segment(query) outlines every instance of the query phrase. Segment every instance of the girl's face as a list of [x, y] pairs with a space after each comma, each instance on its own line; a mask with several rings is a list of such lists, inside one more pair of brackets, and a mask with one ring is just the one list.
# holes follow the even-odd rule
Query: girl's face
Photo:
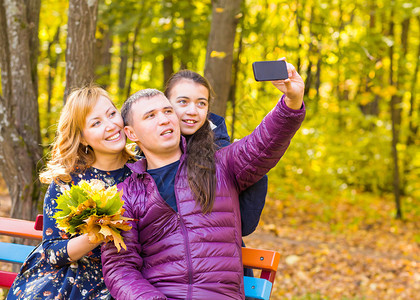
[[169, 99], [179, 119], [181, 131], [182, 135], [192, 135], [200, 128], [201, 128], [207, 118], [209, 103], [209, 92], [206, 87], [189, 79], [180, 79], [173, 87], [169, 95]]
[[123, 120], [118, 110], [114, 106], [109, 99], [103, 96], [100, 96], [92, 110], [86, 117], [85, 125], [82, 132], [82, 135], [84, 143], [92, 147], [94, 151], [97, 160], [104, 156], [119, 154], [124, 149], [126, 142], [126, 137], [123, 129], [124, 125]]

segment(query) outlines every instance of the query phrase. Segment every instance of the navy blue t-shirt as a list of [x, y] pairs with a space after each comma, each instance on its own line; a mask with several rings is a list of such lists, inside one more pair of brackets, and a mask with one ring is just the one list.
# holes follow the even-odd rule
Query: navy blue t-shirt
[[159, 192], [162, 197], [168, 204], [172, 208], [177, 212], [177, 206], [174, 187], [175, 179], [176, 174], [179, 166], [180, 160], [162, 167], [154, 169], [150, 169], [146, 171], [153, 177], [153, 178], [156, 183]]

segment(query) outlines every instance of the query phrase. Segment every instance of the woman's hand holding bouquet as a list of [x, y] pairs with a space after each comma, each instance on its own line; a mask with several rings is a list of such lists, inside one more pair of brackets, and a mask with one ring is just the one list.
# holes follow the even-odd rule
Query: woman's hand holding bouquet
[[121, 199], [121, 192], [118, 191], [116, 185], [106, 188], [102, 181], [93, 179], [89, 181], [81, 180], [78, 185], [73, 185], [70, 189], [65, 191], [61, 196], [57, 198], [57, 208], [59, 211], [53, 216], [57, 220], [58, 228], [63, 230], [69, 233], [73, 236], [77, 234], [83, 234], [87, 233], [91, 243], [95, 243], [113, 241], [119, 252], [121, 248], [127, 249], [119, 230], [127, 231], [131, 229], [131, 225], [127, 222], [133, 220], [122, 216], [125, 210], [122, 207], [124, 203]]

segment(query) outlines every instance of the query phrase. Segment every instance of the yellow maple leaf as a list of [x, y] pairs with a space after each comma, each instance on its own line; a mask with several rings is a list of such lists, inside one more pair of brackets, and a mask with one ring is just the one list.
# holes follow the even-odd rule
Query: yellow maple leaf
[[118, 231], [112, 230], [113, 232], [114, 245], [116, 246], [118, 252], [120, 251], [121, 247], [127, 250], [127, 248], [124, 242], [122, 237]]
[[89, 241], [92, 243], [98, 243], [104, 240], [104, 236], [100, 233], [101, 226], [97, 224], [98, 218], [97, 216], [89, 216], [89, 218], [85, 221], [86, 223], [84, 227], [84, 228], [80, 230], [84, 233], [88, 233]]

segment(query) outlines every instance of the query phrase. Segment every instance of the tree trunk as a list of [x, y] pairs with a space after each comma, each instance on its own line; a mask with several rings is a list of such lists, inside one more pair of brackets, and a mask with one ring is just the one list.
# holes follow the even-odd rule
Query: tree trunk
[[41, 160], [42, 156], [38, 110], [36, 61], [38, 53], [38, 25], [40, 6], [40, 0], [27, 1], [19, 0], [0, 0], [0, 63], [2, 88], [3, 94], [0, 98], [0, 170], [8, 188], [12, 203], [11, 216], [23, 219], [34, 219], [38, 212], [37, 205], [41, 197], [40, 183], [37, 179], [38, 173], [38, 167], [42, 166]]
[[[419, 70], [420, 68], [420, 42], [418, 39], [418, 45], [416, 59], [416, 65], [411, 82], [410, 97], [409, 123], [409, 132], [407, 142], [408, 146], [413, 144], [416, 138], [418, 131], [419, 127], [418, 122], [415, 122], [414, 117], [414, 113], [416, 109], [416, 105], [418, 110], [417, 115], [420, 116], [420, 105], [416, 101], [416, 90]], [[420, 31], [420, 16], [418, 16], [417, 19], [419, 27], [418, 28]]]
[[344, 28], [343, 13], [342, 4], [343, 6], [342, 0], [339, 0], [338, 7], [339, 14], [338, 18], [339, 22], [338, 31], [338, 36], [336, 40], [336, 47], [337, 51], [338, 61], [335, 65], [336, 67], [336, 83], [335, 81], [336, 94], [338, 105], [338, 123], [339, 128], [343, 128], [345, 123], [343, 119], [342, 111], [343, 109], [343, 105], [344, 91], [341, 90], [344, 85], [345, 79], [343, 75], [341, 59], [343, 57], [341, 49], [341, 34]]
[[182, 51], [180, 59], [180, 69], [187, 69], [189, 64], [192, 65], [191, 58], [191, 45], [193, 40], [192, 37], [192, 30], [190, 29], [193, 25], [190, 17], [189, 16], [184, 18], [184, 31], [185, 33], [183, 37], [183, 44]]
[[128, 55], [128, 38], [125, 40], [120, 42], [120, 60], [119, 69], [118, 88], [118, 92], [121, 97], [124, 93], [123, 92], [125, 88], [127, 75]]
[[29, 43], [30, 55], [31, 71], [31, 75], [33, 83], [33, 86], [36, 97], [38, 97], [38, 86], [37, 67], [39, 51], [39, 36], [38, 38], [39, 20], [40, 8], [41, 4], [40, 0], [34, 1], [24, 1], [27, 3], [26, 12], [27, 17], [29, 26], [28, 31], [29, 29]]
[[[372, 81], [368, 74], [371, 68], [366, 68], [367, 71], [365, 77], [366, 84], [365, 85], [365, 91], [373, 96], [373, 100], [366, 104], [361, 104], [361, 110], [364, 115], [372, 115], [379, 116], [379, 96], [371, 91]], [[372, 0], [369, 3], [369, 20], [368, 35], [374, 35], [376, 24], [376, 14], [377, 6], [376, 1]], [[374, 54], [375, 58], [368, 53], [367, 54], [368, 61], [368, 65], [372, 65], [372, 62], [377, 62], [383, 58], [378, 58], [379, 52]]]
[[205, 68], [204, 74], [211, 84], [215, 92], [215, 102], [211, 110], [218, 115], [225, 116], [227, 100], [231, 84], [232, 74], [233, 49], [235, 38], [237, 24], [240, 17], [241, 0], [212, 0], [212, 20], [210, 33], [208, 41]]
[[96, 40], [94, 68], [97, 82], [105, 89], [110, 85], [111, 69], [111, 62], [112, 56], [110, 50], [113, 45], [112, 34], [109, 28], [105, 28], [102, 26], [98, 29], [101, 34], [101, 38]]
[[47, 52], [47, 56], [49, 60], [49, 66], [47, 84], [47, 96], [48, 94], [47, 103], [46, 126], [47, 130], [45, 134], [45, 138], [49, 139], [50, 133], [48, 129], [50, 128], [51, 122], [50, 118], [51, 114], [51, 104], [54, 81], [54, 76], [57, 72], [57, 67], [60, 55], [56, 52], [53, 56], [51, 49], [55, 44], [59, 43], [60, 31], [60, 27], [59, 25], [53, 39], [50, 43], [49, 41]]
[[173, 55], [173, 51], [169, 51], [164, 54], [163, 64], [163, 68], [164, 76], [163, 86], [165, 86], [166, 82], [169, 80], [170, 76], [174, 73], [173, 62], [174, 58]]
[[313, 64], [311, 59], [310, 56], [312, 49], [312, 44], [310, 44], [308, 56], [308, 65], [306, 75], [305, 86], [304, 90], [304, 94], [308, 96], [309, 95], [309, 91], [312, 83], [312, 66]]
[[301, 41], [300, 37], [302, 36], [302, 20], [300, 16], [299, 17], [299, 13], [303, 13], [304, 9], [304, 6], [303, 8], [299, 7], [299, 1], [297, 0], [296, 3], [295, 17], [296, 21], [296, 25], [298, 32], [297, 31], [298, 35], [297, 40], [298, 41], [297, 56], [298, 56], [296, 64], [296, 70], [299, 74], [300, 72], [300, 68], [302, 63], [301, 61], [300, 52], [299, 52], [302, 48]]
[[[393, 167], [393, 190], [396, 207], [396, 219], [402, 219], [402, 215], [400, 199], [400, 186], [399, 165], [398, 152], [397, 148], [399, 132], [400, 116], [400, 109], [396, 106], [398, 101], [396, 93], [391, 97], [390, 108], [392, 124], [392, 144], [391, 142], [394, 169]], [[394, 86], [393, 73], [393, 65], [394, 45], [391, 45], [389, 49], [389, 57], [390, 61], [389, 72], [389, 82], [390, 86]], [[395, 40], [394, 25], [394, 14], [395, 6], [393, 6], [391, 11], [389, 35], [392, 40]]]
[[136, 44], [138, 36], [142, 28], [145, 17], [148, 11], [151, 4], [150, 1], [145, 1], [143, 0], [141, 4], [141, 10], [139, 14], [138, 21], [135, 28], [131, 54], [132, 54], [132, 62], [130, 72], [128, 79], [127, 88], [126, 98], [128, 98], [131, 94], [131, 84], [132, 82], [135, 69], [136, 61], [138, 55], [140, 61], [141, 59], [141, 51], [136, 49]]
[[[400, 140], [400, 136], [399, 133], [401, 129], [402, 100], [404, 92], [409, 89], [405, 88], [408, 77], [409, 71], [406, 66], [408, 61], [406, 59], [408, 51], [408, 35], [410, 24], [410, 18], [408, 17], [402, 21], [401, 42], [401, 48], [399, 52], [398, 65], [398, 70], [396, 82], [397, 93], [395, 97], [394, 109], [396, 109], [397, 115], [396, 122], [397, 120], [397, 132], [397, 144]], [[411, 161], [411, 156], [404, 155], [402, 160], [401, 167], [401, 174], [405, 174], [407, 170], [409, 170], [409, 165]], [[406, 176], [401, 176], [399, 184], [400, 189], [400, 193], [404, 195], [405, 187], [407, 183], [407, 179]]]
[[318, 58], [316, 67], [315, 82], [315, 86], [316, 94], [314, 99], [315, 101], [314, 107], [314, 111], [315, 115], [318, 111], [319, 107], [320, 92], [321, 80], [322, 56], [322, 54], [320, 50], [318, 48]]
[[238, 75], [240, 71], [240, 58], [242, 53], [243, 47], [243, 25], [244, 19], [242, 18], [240, 25], [241, 29], [242, 27], [241, 33], [239, 37], [239, 41], [236, 58], [234, 59], [233, 68], [233, 76], [232, 85], [230, 89], [229, 96], [231, 101], [232, 107], [232, 112], [231, 133], [230, 139], [232, 143], [233, 142], [235, 138], [235, 132], [236, 110], [236, 94], [238, 82]]
[[132, 79], [134, 74], [135, 66], [136, 62], [137, 52], [141, 52], [136, 50], [136, 43], [139, 31], [140, 31], [141, 23], [141, 18], [139, 22], [138, 22], [134, 32], [134, 36], [132, 46], [132, 52], [131, 50], [132, 58], [132, 62], [128, 79], [127, 90], [126, 98], [128, 98], [131, 94], [131, 87]]
[[94, 81], [94, 60], [95, 40], [98, 0], [84, 1], [86, 0], [70, 0], [69, 3], [68, 30], [67, 38], [66, 61], [66, 86], [64, 96], [64, 102], [67, 97], [73, 88], [80, 87]]
[[[315, 14], [315, 8], [313, 4], [311, 7], [311, 11], [309, 21], [309, 25], [308, 23], [309, 29], [310, 39], [308, 52], [307, 54], [308, 64], [306, 74], [306, 76], [304, 94], [308, 96], [309, 96], [309, 91], [310, 91], [313, 79], [312, 69], [313, 65], [313, 61], [312, 57], [313, 57], [315, 53], [319, 53], [317, 44], [314, 44], [312, 41], [316, 39], [316, 34], [313, 33], [313, 28], [312, 30]], [[301, 48], [300, 44], [298, 49], [302, 49]], [[299, 31], [303, 30], [300, 27]], [[300, 72], [298, 69], [298, 73]]]
[[[162, 63], [163, 71], [163, 82], [162, 86], [164, 90], [164, 88], [171, 75], [174, 73], [174, 58], [172, 42], [171, 39], [173, 38], [168, 38], [167, 41], [167, 45], [168, 49], [164, 52], [164, 58]], [[174, 27], [174, 23], [175, 13], [173, 6], [172, 6], [170, 10], [170, 20], [169, 24], [171, 28]]]

